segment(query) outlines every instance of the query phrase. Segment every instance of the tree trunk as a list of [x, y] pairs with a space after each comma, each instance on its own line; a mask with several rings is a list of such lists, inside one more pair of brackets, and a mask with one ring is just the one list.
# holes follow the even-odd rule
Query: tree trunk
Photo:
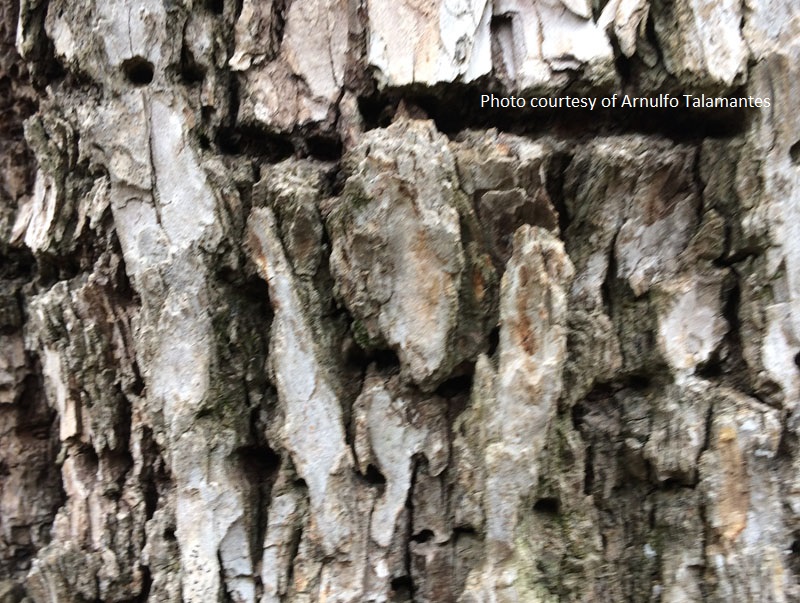
[[[800, 602], [800, 110], [800, 9], [794, 0], [207, 0], [19, 0], [0, 0], [0, 536], [0, 602], [250, 603], [706, 601]], [[491, 107], [511, 95], [525, 99], [595, 98], [595, 108]], [[632, 108], [635, 99], [678, 99], [677, 106]], [[703, 98], [748, 98], [733, 108], [706, 107]]]

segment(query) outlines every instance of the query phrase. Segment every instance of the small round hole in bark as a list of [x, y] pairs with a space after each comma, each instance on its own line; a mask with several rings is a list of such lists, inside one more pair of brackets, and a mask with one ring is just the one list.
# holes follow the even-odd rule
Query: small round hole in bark
[[643, 375], [634, 374], [629, 377], [628, 386], [632, 389], [641, 391], [649, 388], [651, 383], [650, 377]]
[[560, 502], [557, 498], [547, 497], [546, 498], [542, 498], [536, 501], [533, 507], [533, 510], [538, 513], [546, 515], [558, 515], [560, 508]]
[[211, 12], [216, 15], [222, 15], [224, 11], [224, 0], [206, 0], [205, 5], [207, 9]]
[[369, 484], [376, 485], [386, 485], [386, 479], [379, 469], [372, 464], [368, 464], [364, 477]]
[[154, 74], [154, 68], [153, 64], [142, 57], [138, 56], [125, 60], [122, 64], [122, 68], [128, 80], [133, 84], [137, 86], [144, 86], [152, 82]]
[[794, 362], [797, 367], [800, 368], [800, 352], [798, 352], [794, 357]]
[[413, 582], [410, 576], [405, 575], [393, 578], [390, 583], [391, 589], [396, 593], [410, 594], [413, 589]]
[[708, 379], [720, 377], [722, 375], [723, 369], [720, 359], [715, 352], [707, 361], [698, 365], [696, 372], [698, 376]]
[[791, 160], [794, 165], [800, 165], [800, 140], [796, 141], [789, 149], [789, 153]]

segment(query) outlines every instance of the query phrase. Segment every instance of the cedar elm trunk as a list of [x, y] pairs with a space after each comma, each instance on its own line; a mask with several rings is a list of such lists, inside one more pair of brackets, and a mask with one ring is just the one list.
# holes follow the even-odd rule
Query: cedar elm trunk
[[[287, 603], [800, 602], [800, 4], [792, 0], [0, 0], [0, 600], [4, 603]], [[492, 108], [483, 98], [618, 98], [614, 108]], [[678, 99], [677, 107], [634, 108], [620, 101], [629, 98]], [[740, 99], [721, 109], [703, 100]]]

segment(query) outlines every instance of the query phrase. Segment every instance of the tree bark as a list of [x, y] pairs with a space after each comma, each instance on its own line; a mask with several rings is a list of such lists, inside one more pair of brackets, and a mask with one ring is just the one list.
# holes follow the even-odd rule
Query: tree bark
[[[298, 0], [108, 1], [0, 0], [0, 602], [269, 603], [651, 601], [800, 602], [800, 111], [800, 10], [794, 0]], [[614, 108], [500, 108], [481, 105], [481, 96], [618, 98]], [[761, 107], [710, 108], [690, 101], [709, 98], [768, 99]], [[624, 98], [678, 98], [677, 107], [631, 108]]]

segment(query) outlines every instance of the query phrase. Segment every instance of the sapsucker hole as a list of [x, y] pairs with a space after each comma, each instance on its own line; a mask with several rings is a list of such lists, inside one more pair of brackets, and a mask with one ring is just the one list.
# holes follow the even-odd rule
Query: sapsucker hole
[[560, 510], [560, 502], [557, 498], [549, 497], [545, 497], [536, 501], [533, 507], [533, 510], [538, 513], [546, 515], [558, 515]]
[[411, 541], [418, 543], [424, 543], [428, 542], [433, 539], [434, 535], [433, 531], [428, 529], [424, 529], [419, 532], [411, 537]]
[[800, 352], [798, 352], [794, 357], [794, 362], [797, 367], [800, 368]]
[[646, 375], [635, 374], [631, 375], [628, 381], [628, 386], [632, 389], [640, 391], [648, 389], [651, 385], [651, 381], [650, 377]]
[[402, 593], [409, 594], [413, 589], [413, 582], [410, 576], [404, 575], [393, 578], [390, 583], [391, 589], [396, 593]]
[[154, 76], [154, 68], [153, 64], [142, 57], [137, 56], [126, 60], [122, 64], [122, 69], [129, 81], [136, 86], [143, 86], [151, 83]]
[[216, 15], [222, 15], [224, 11], [224, 0], [206, 0], [205, 5], [207, 9], [211, 12]]
[[800, 139], [790, 147], [789, 151], [790, 159], [794, 165], [800, 165]]
[[386, 478], [380, 471], [377, 467], [372, 464], [368, 464], [364, 477], [369, 484], [376, 485], [382, 485], [386, 484]]

